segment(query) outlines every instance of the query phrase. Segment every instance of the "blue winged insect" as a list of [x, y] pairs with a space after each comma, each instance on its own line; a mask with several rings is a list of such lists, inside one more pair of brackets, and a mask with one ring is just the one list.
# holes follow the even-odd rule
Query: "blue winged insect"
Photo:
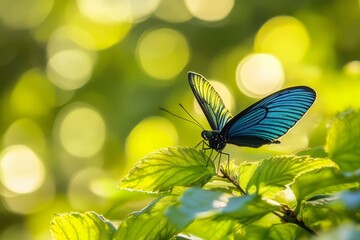
[[[296, 86], [280, 90], [264, 98], [253, 104], [233, 117], [226, 108], [220, 96], [205, 78], [200, 74], [193, 72], [188, 72], [188, 79], [191, 89], [210, 125], [211, 130], [204, 130], [200, 133], [203, 138], [203, 149], [206, 149], [204, 144], [208, 146], [208, 149], [216, 150], [220, 154], [226, 154], [229, 162], [229, 155], [222, 152], [227, 144], [256, 148], [266, 144], [277, 144], [281, 142], [277, 139], [285, 134], [297, 123], [313, 104], [316, 98], [316, 93], [312, 88], [305, 86]], [[201, 125], [195, 120], [197, 125]]]

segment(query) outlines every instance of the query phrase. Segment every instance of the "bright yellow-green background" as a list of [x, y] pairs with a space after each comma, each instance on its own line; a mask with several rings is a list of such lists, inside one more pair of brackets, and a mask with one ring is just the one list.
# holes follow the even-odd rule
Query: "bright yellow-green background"
[[145, 195], [116, 190], [118, 181], [136, 162], [151, 151], [168, 146], [195, 146], [200, 140], [200, 128], [166, 114], [157, 108], [162, 107], [186, 117], [177, 103], [182, 103], [189, 112], [207, 128], [207, 123], [194, 100], [186, 78], [187, 71], [196, 71], [207, 77], [219, 92], [230, 111], [235, 114], [260, 98], [287, 86], [304, 85], [313, 87], [318, 95], [316, 102], [302, 121], [283, 138], [281, 145], [251, 149], [229, 146], [225, 149], [236, 161], [255, 160], [281, 153], [293, 153], [302, 149], [324, 144], [326, 130], [333, 115], [348, 108], [360, 107], [360, 2], [356, 0], [304, 1], [167, 0], [83, 0], [71, 1], [41, 0], [0, 0], [0, 120], [1, 142], [0, 169], [0, 239], [50, 239], [49, 222], [54, 213], [93, 210], [111, 219], [121, 219], [130, 212], [142, 208], [149, 198]]

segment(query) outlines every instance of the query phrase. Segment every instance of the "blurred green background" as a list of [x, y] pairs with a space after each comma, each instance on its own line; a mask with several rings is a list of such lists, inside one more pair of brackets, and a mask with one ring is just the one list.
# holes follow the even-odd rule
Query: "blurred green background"
[[315, 89], [319, 97], [306, 116], [282, 140], [282, 144], [254, 149], [227, 146], [226, 150], [237, 161], [251, 161], [278, 154], [287, 154], [324, 144], [327, 129], [333, 115], [341, 111], [360, 106], [360, 0], [277, 1], [193, 0], [80, 0], [75, 1], [35, 0], [0, 0], [0, 114], [1, 145], [0, 168], [0, 239], [50, 239], [49, 223], [54, 213], [94, 210], [110, 219], [122, 219], [131, 211], [139, 210], [150, 199], [147, 195], [116, 190], [118, 181], [135, 163], [151, 151], [168, 146], [195, 146], [201, 139], [200, 128], [160, 111], [159, 106], [186, 117], [177, 104], [182, 103], [189, 112], [207, 128], [206, 120], [196, 104], [186, 79], [187, 71], [198, 72], [208, 78], [223, 98], [226, 106], [235, 114], [262, 97], [287, 86], [306, 85]]

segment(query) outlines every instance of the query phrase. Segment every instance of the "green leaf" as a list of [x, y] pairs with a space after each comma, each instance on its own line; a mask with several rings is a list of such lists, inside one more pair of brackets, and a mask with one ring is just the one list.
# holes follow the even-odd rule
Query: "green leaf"
[[348, 174], [339, 172], [337, 168], [325, 168], [310, 172], [309, 172], [299, 177], [296, 181], [291, 187], [296, 197], [298, 204], [296, 212], [298, 212], [302, 201], [313, 197], [317, 195], [330, 194], [343, 190], [358, 186], [359, 186], [360, 176], [356, 174]]
[[327, 152], [325, 150], [323, 146], [318, 146], [318, 147], [307, 149], [296, 153], [297, 156], [309, 156], [313, 158], [327, 158], [329, 157]]
[[160, 197], [155, 200], [148, 206], [142, 210], [131, 215], [124, 220], [119, 227], [115, 235], [115, 240], [124, 240], [122, 239], [131, 240], [154, 239], [169, 239], [181, 231], [176, 229], [174, 225], [170, 223], [164, 214], [165, 209], [176, 202], [178, 196], [174, 195], [168, 195], [166, 196]]
[[302, 207], [301, 215], [303, 220], [305, 224], [315, 231], [319, 230], [323, 230], [335, 227], [343, 220], [345, 215], [343, 209], [339, 209], [331, 203], [336, 199], [332, 198], [324, 198], [319, 200], [303, 202]]
[[88, 239], [90, 240], [94, 239], [107, 240], [112, 238], [116, 230], [114, 226], [102, 216], [95, 213], [96, 212], [77, 213], [73, 212], [73, 213], [58, 214], [51, 220], [51, 224], [50, 228], [52, 239], [57, 239], [61, 240], [65, 239], [84, 240]]
[[297, 225], [291, 223], [287, 223], [285, 224], [274, 224], [270, 226], [265, 226], [251, 225], [245, 228], [245, 233], [242, 239], [247, 240], [259, 239], [280, 240], [284, 240], [295, 239], [294, 237], [299, 233], [297, 232], [301, 231]]
[[206, 218], [223, 217], [226, 219], [236, 219], [239, 223], [248, 224], [257, 220], [273, 210], [278, 208], [278, 206], [273, 205], [263, 200], [257, 195], [249, 195], [241, 197], [232, 197], [232, 195], [214, 191], [197, 188], [191, 188], [184, 193], [180, 200], [180, 205], [169, 207], [166, 214], [170, 221], [179, 229], [183, 229], [196, 219]]
[[337, 163], [342, 171], [352, 171], [360, 168], [360, 111], [354, 111], [350, 110], [340, 114], [336, 117], [329, 130], [326, 143], [326, 149], [328, 152], [331, 159]]
[[238, 180], [238, 182], [242, 189], [246, 189], [247, 185], [252, 177], [257, 168], [259, 167], [260, 161], [256, 162], [245, 162], [240, 165], [235, 171], [235, 178], [239, 179]]
[[279, 240], [284, 240], [293, 239], [295, 235], [296, 237], [298, 230], [299, 232], [299, 227], [296, 225], [291, 223], [287, 223], [285, 224], [276, 224], [272, 225], [269, 229], [269, 237], [270, 239]]
[[207, 156], [201, 151], [196, 149], [190, 148], [171, 147], [156, 151], [150, 154], [143, 159], [131, 170], [129, 174], [122, 179], [119, 185], [119, 189], [124, 189], [156, 193], [170, 190], [176, 186], [201, 186], [208, 182], [215, 173], [215, 167], [213, 161], [209, 160]]
[[348, 191], [342, 193], [338, 195], [331, 196], [312, 201], [307, 201], [302, 203], [302, 215], [304, 220], [306, 224], [315, 226], [314, 228], [323, 230], [332, 228], [339, 225], [339, 223], [360, 222], [360, 202], [359, 204], [360, 196], [360, 192], [352, 191]]
[[[318, 158], [313, 158], [306, 156], [279, 156], [266, 159], [262, 160], [259, 164], [248, 169], [248, 172], [252, 172], [251, 177], [246, 186], [245, 191], [250, 194], [256, 193], [261, 194], [267, 196], [272, 196], [279, 191], [285, 189], [287, 185], [293, 183], [296, 178], [305, 173], [316, 169], [320, 169], [326, 167], [336, 167], [336, 164], [332, 161], [328, 159]], [[240, 183], [245, 182], [242, 178], [240, 172]]]
[[188, 232], [195, 236], [199, 238], [211, 240], [212, 239], [229, 239], [230, 236], [235, 234], [237, 229], [239, 225], [236, 220], [228, 219], [215, 219], [203, 218], [201, 219], [195, 219], [195, 221], [190, 224], [184, 231], [184, 232]]

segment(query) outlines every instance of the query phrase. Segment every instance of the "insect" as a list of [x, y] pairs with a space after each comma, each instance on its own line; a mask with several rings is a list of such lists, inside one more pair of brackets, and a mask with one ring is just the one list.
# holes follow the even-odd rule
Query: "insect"
[[188, 80], [191, 88], [198, 102], [210, 125], [212, 130], [203, 130], [201, 134], [202, 138], [207, 141], [210, 148], [221, 154], [226, 144], [256, 148], [266, 144], [276, 144], [281, 142], [277, 139], [285, 134], [298, 122], [311, 106], [315, 100], [316, 94], [314, 90], [309, 87], [303, 86], [290, 87], [276, 92], [264, 98], [250, 106], [233, 117], [226, 108], [222, 100], [219, 95], [206, 79], [202, 75], [192, 72], [188, 72]]

